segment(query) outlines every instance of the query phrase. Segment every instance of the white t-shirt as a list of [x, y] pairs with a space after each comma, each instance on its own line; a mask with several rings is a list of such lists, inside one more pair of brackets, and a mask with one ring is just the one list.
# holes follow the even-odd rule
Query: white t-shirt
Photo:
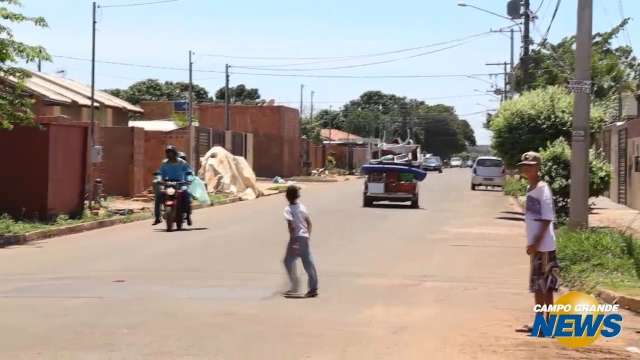
[[552, 251], [556, 250], [556, 239], [554, 230], [555, 212], [553, 201], [553, 196], [550, 188], [547, 183], [540, 181], [536, 187], [527, 193], [525, 218], [527, 235], [528, 241], [528, 245], [532, 245], [541, 228], [543, 223], [536, 220], [545, 220], [553, 222], [550, 225], [538, 247], [538, 251]]
[[301, 204], [297, 203], [288, 205], [284, 210], [284, 216], [287, 221], [291, 221], [293, 223], [294, 231], [293, 235], [297, 237], [309, 237], [308, 225], [306, 220], [308, 217], [308, 213], [306, 207]]

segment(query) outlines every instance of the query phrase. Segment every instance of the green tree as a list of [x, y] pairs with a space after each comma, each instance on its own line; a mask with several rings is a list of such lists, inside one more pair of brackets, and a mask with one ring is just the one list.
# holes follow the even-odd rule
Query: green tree
[[[236, 85], [238, 86], [228, 88], [230, 97], [229, 102], [232, 103], [248, 103], [255, 102], [261, 99], [258, 88], [248, 88], [243, 84]], [[225, 87], [221, 87], [215, 94], [216, 100], [225, 100]]]
[[[557, 216], [561, 222], [568, 217], [570, 204], [570, 170], [571, 150], [569, 144], [563, 137], [547, 145], [547, 146], [541, 153], [543, 160], [541, 171], [542, 177], [550, 186], [552, 190]], [[604, 158], [603, 153], [591, 150], [589, 155], [590, 171], [590, 176], [589, 193], [590, 197], [597, 197], [603, 195], [609, 188], [611, 177], [611, 167]]]
[[477, 145], [476, 142], [475, 133], [473, 129], [467, 120], [460, 119], [457, 123], [456, 122], [457, 128], [465, 142], [467, 146], [471, 146], [472, 147]]
[[345, 126], [341, 121], [341, 112], [327, 109], [322, 109], [324, 110], [319, 111], [317, 115], [314, 115], [314, 120], [318, 122], [319, 127], [324, 128], [341, 128]]
[[[126, 89], [110, 89], [104, 90], [112, 95], [120, 98], [133, 104], [138, 104], [143, 101], [167, 101], [188, 100], [189, 84], [186, 82], [174, 82], [168, 81], [162, 82], [156, 79], [146, 79], [133, 84]], [[197, 84], [193, 84], [193, 94], [195, 102], [200, 102], [213, 101], [206, 89]]]
[[322, 141], [320, 134], [321, 126], [317, 120], [312, 120], [309, 118], [303, 118], [301, 124], [301, 131], [304, 137], [317, 144], [321, 143]]
[[474, 132], [467, 121], [459, 119], [453, 107], [442, 104], [429, 105], [422, 101], [376, 91], [366, 91], [360, 97], [345, 104], [338, 114], [329, 111], [322, 113], [322, 126], [326, 127], [331, 120], [336, 128], [365, 137], [375, 137], [382, 138], [386, 136], [386, 142], [396, 138], [406, 139], [409, 133], [415, 142], [421, 144], [424, 150], [446, 157], [465, 150], [467, 146], [474, 146], [476, 142]]
[[[592, 70], [593, 92], [594, 99], [600, 101], [606, 100], [613, 96], [617, 95], [619, 91], [635, 88], [640, 78], [640, 65], [633, 53], [633, 49], [629, 46], [614, 47], [612, 42], [620, 33], [629, 22], [628, 17], [608, 32], [597, 33], [593, 35], [592, 50]], [[528, 89], [537, 89], [555, 85], [566, 86], [575, 75], [575, 35], [561, 39], [556, 45], [545, 41], [531, 51], [530, 62], [531, 82]], [[521, 69], [516, 72], [516, 86], [518, 91], [522, 91], [524, 86]]]
[[[510, 166], [514, 166], [519, 160], [522, 153], [543, 148], [549, 143], [561, 138], [569, 141], [571, 134], [571, 128], [573, 112], [573, 97], [565, 88], [554, 86], [526, 92], [519, 97], [504, 103], [492, 119], [491, 126], [493, 133], [493, 148], [505, 161]], [[602, 128], [604, 121], [604, 113], [600, 107], [594, 105], [592, 109], [590, 127], [592, 134], [597, 134]]]
[[48, 26], [46, 20], [41, 17], [29, 17], [11, 10], [8, 6], [20, 7], [22, 2], [16, 0], [0, 0], [0, 78], [9, 80], [0, 82], [0, 129], [11, 129], [17, 125], [32, 125], [34, 118], [32, 110], [33, 100], [26, 96], [24, 83], [30, 73], [23, 69], [13, 66], [16, 62], [22, 61], [29, 63], [51, 60], [44, 47], [26, 44], [15, 39], [13, 31], [9, 28], [10, 24], [30, 23], [34, 26], [44, 28]]

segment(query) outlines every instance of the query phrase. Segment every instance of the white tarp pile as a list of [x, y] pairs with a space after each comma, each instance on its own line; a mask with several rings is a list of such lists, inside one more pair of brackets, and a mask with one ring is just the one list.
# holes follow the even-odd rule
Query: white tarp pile
[[255, 174], [245, 158], [239, 156], [235, 156], [222, 147], [217, 146], [210, 149], [201, 160], [202, 165], [198, 174], [205, 181], [209, 192], [221, 192], [234, 194], [238, 196], [243, 200], [251, 200], [261, 195], [261, 193], [257, 186]]

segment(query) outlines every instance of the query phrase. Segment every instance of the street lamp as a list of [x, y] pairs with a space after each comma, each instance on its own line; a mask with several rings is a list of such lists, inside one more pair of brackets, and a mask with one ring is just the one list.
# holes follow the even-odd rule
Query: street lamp
[[486, 9], [481, 8], [471, 4], [468, 4], [464, 2], [459, 2], [458, 1], [457, 6], [462, 7], [469, 7], [495, 16], [517, 23], [514, 19], [511, 18]]

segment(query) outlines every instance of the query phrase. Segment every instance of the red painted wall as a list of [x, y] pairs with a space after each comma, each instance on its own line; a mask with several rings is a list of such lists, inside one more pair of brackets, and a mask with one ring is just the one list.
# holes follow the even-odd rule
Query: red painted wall
[[0, 213], [8, 213], [19, 218], [34, 218], [47, 219], [62, 214], [79, 215], [82, 211], [86, 163], [87, 129], [85, 124], [69, 123], [67, 119], [60, 119], [67, 124], [43, 124], [42, 128], [32, 127], [17, 127], [10, 131], [0, 131], [0, 152], [11, 154], [11, 171], [0, 171], [0, 209]]

